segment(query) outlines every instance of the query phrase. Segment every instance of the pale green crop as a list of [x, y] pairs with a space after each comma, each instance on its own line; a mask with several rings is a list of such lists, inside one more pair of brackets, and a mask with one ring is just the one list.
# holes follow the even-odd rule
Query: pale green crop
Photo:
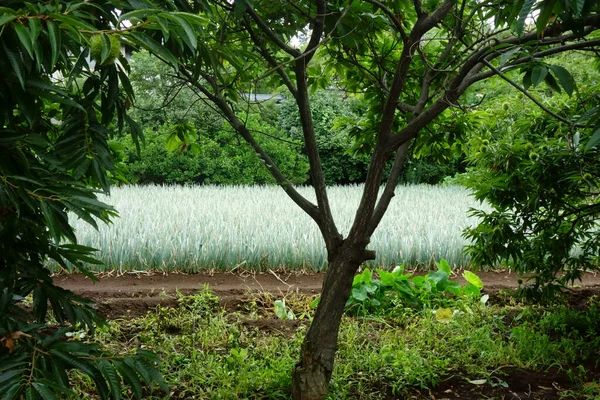
[[[100, 199], [116, 207], [120, 215], [111, 226], [101, 225], [99, 231], [71, 216], [80, 243], [100, 249], [99, 258], [106, 263], [106, 268], [124, 270], [145, 270], [149, 269], [194, 271], [211, 268], [225, 269], [240, 268], [275, 268], [280, 267], [321, 269], [325, 267], [325, 250], [323, 241], [314, 222], [293, 203], [280, 188], [271, 186], [127, 186], [113, 189], [110, 197]], [[437, 185], [399, 186], [387, 213], [372, 239], [370, 248], [377, 252], [377, 266], [391, 266], [403, 263], [407, 266], [427, 265], [434, 260], [445, 259], [453, 265], [465, 265], [468, 261], [460, 251], [466, 242], [461, 236], [462, 230], [475, 222], [467, 217], [468, 208], [480, 206], [463, 188], [455, 186], [441, 187]], [[339, 186], [328, 189], [335, 219], [344, 235], [349, 230], [361, 193], [361, 186]], [[309, 198], [314, 199], [312, 188], [302, 187], [298, 190]]]

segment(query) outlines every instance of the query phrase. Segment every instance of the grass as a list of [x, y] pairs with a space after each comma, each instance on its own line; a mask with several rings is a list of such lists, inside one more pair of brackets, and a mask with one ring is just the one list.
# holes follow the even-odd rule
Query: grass
[[[321, 270], [326, 266], [325, 246], [315, 223], [294, 204], [279, 187], [259, 186], [226, 187], [222, 186], [131, 186], [113, 189], [111, 197], [103, 199], [119, 211], [120, 216], [112, 225], [103, 226], [97, 231], [74, 216], [72, 221], [81, 244], [99, 249], [99, 257], [106, 265], [102, 269], [134, 270], [180, 270], [188, 272], [214, 268], [223, 270], [241, 266], [248, 269], [285, 268]], [[373, 264], [384, 266], [404, 265], [408, 267], [429, 266], [433, 260], [445, 259], [455, 266], [468, 265], [468, 259], [460, 252], [466, 243], [461, 236], [462, 230], [475, 222], [467, 217], [468, 208], [480, 206], [462, 187], [420, 185], [399, 187], [388, 212], [372, 239], [371, 248], [377, 251], [377, 258]], [[361, 195], [361, 186], [330, 187], [330, 198], [335, 219], [344, 235], [349, 230]], [[299, 189], [307, 198], [314, 199], [312, 189], [305, 187]]]
[[[599, 387], [589, 383], [590, 376], [585, 366], [597, 359], [600, 326], [598, 306], [594, 303], [588, 310], [578, 311], [559, 306], [548, 309], [536, 307], [487, 307], [476, 301], [458, 301], [453, 304], [454, 316], [449, 323], [440, 323], [430, 309], [420, 311], [399, 307], [366, 317], [344, 317], [341, 327], [338, 354], [330, 388], [330, 399], [379, 399], [391, 395], [402, 396], [420, 389], [433, 388], [451, 378], [469, 379], [488, 389], [503, 384], [503, 371], [516, 368], [543, 373], [551, 368], [563, 369], [571, 379], [570, 388], [562, 388], [567, 398], [592, 398], [600, 395]], [[97, 339], [120, 352], [138, 348], [151, 349], [163, 360], [162, 371], [172, 389], [170, 394], [154, 393], [153, 399], [185, 398], [220, 399], [280, 399], [289, 397], [292, 369], [299, 356], [300, 345], [311, 317], [306, 311], [313, 298], [294, 296], [285, 302], [298, 315], [304, 315], [303, 319], [292, 321], [277, 320], [270, 305], [274, 299], [268, 296], [249, 302], [243, 311], [227, 312], [218, 306], [218, 300], [205, 289], [197, 295], [181, 297], [179, 308], [162, 308], [141, 318], [117, 320], [99, 331]], [[277, 329], [259, 330], [252, 322], [262, 321]], [[79, 388], [82, 393], [91, 390], [84, 381]]]

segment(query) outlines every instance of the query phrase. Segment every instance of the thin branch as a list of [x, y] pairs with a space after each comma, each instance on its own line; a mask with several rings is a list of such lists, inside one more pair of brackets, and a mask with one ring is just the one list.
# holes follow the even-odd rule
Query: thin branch
[[295, 98], [297, 95], [297, 89], [288, 75], [283, 68], [283, 66], [278, 64], [276, 59], [270, 54], [260, 39], [247, 21], [245, 19], [244, 24], [246, 29], [249, 34], [252, 41], [258, 48], [260, 52], [274, 70], [276, 72], [279, 74], [287, 88], [292, 94]]
[[284, 51], [294, 57], [300, 56], [300, 51], [287, 45], [276, 33], [272, 31], [268, 25], [264, 22], [252, 7], [247, 7], [246, 11], [259, 27], [261, 31], [267, 35], [271, 41]]
[[407, 142], [398, 149], [391, 169], [390, 174], [383, 192], [373, 212], [373, 214], [367, 226], [366, 235], [371, 236], [381, 221], [392, 199], [395, 195], [395, 189], [398, 184], [401, 171], [406, 159], [410, 142]]

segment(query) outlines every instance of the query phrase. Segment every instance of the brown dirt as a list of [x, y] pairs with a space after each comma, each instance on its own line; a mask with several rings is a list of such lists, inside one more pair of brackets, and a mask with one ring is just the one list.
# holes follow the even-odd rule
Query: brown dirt
[[[542, 400], [554, 400], [565, 399], [564, 392], [574, 385], [566, 373], [555, 368], [545, 372], [538, 372], [512, 368], [506, 368], [495, 373], [484, 383], [471, 379], [471, 383], [466, 377], [455, 375], [442, 382], [432, 390], [415, 390], [405, 398], [412, 400], [430, 399], [441, 400], [468, 399], [492, 399], [515, 400], [527, 399]], [[590, 377], [597, 382], [600, 375], [598, 368], [593, 364], [586, 368]], [[391, 400], [399, 397], [389, 396]]]
[[[208, 286], [214, 294], [220, 298], [222, 305], [231, 310], [242, 310], [250, 299], [256, 300], [266, 293], [276, 297], [290, 296], [294, 294], [319, 295], [324, 274], [320, 273], [306, 274], [264, 272], [255, 274], [245, 273], [183, 274], [179, 273], [165, 274], [152, 273], [144, 274], [124, 274], [119, 276], [103, 275], [97, 283], [80, 274], [54, 276], [54, 282], [58, 285], [95, 301], [101, 314], [109, 319], [126, 318], [142, 315], [159, 306], [177, 307], [177, 293], [192, 294]], [[479, 384], [468, 382], [478, 377], [467, 377], [457, 374], [448, 377], [432, 389], [413, 389], [410, 393], [400, 396], [390, 392], [390, 386], [381, 381], [381, 389], [389, 399], [540, 399], [560, 399], [565, 390], [573, 385], [566, 372], [554, 369], [544, 372], [507, 368], [495, 372], [487, 382]], [[491, 295], [490, 302], [504, 302], [507, 298], [501, 294], [503, 290], [517, 288], [518, 275], [507, 272], [481, 272], [477, 274], [484, 283], [483, 292]], [[255, 320], [243, 320], [243, 325], [251, 329], [257, 329], [266, 334], [290, 336], [306, 321], [284, 321], [272, 318], [263, 318]], [[575, 306], [584, 306], [592, 295], [600, 295], [600, 274], [586, 274], [582, 283], [570, 289], [569, 302]], [[596, 383], [600, 380], [600, 368], [594, 364], [585, 368]], [[465, 283], [459, 276], [452, 278]]]
[[[251, 294], [268, 293], [279, 296], [295, 293], [310, 295], [316, 295], [320, 293], [324, 273], [307, 274], [263, 272], [237, 274], [233, 273], [193, 274], [172, 273], [168, 274], [150, 273], [124, 274], [120, 276], [108, 275], [101, 276], [99, 282], [95, 282], [80, 274], [55, 276], [54, 281], [59, 286], [96, 301], [99, 311], [108, 318], [128, 316], [138, 316], [159, 306], [176, 306], [177, 292], [187, 295], [197, 292], [207, 285], [226, 307], [233, 308], [248, 299]], [[491, 294], [492, 300], [500, 301], [498, 294], [501, 290], [517, 288], [518, 275], [507, 272], [479, 272], [478, 275], [484, 283], [483, 292]], [[600, 274], [585, 274], [582, 284], [572, 289], [574, 301], [583, 300], [600, 291]], [[453, 278], [464, 284], [464, 279], [458, 276]]]

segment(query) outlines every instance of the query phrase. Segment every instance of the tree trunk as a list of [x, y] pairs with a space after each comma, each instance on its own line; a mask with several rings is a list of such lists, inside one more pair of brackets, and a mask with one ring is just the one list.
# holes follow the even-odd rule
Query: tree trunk
[[294, 400], [318, 400], [323, 399], [327, 396], [329, 382], [332, 374], [340, 324], [346, 302], [350, 295], [354, 276], [361, 263], [365, 260], [364, 249], [346, 251], [342, 245], [339, 250], [330, 261], [322, 289], [322, 293], [316, 313], [304, 340], [301, 352], [301, 360], [295, 367], [293, 373], [293, 381], [292, 396]]

